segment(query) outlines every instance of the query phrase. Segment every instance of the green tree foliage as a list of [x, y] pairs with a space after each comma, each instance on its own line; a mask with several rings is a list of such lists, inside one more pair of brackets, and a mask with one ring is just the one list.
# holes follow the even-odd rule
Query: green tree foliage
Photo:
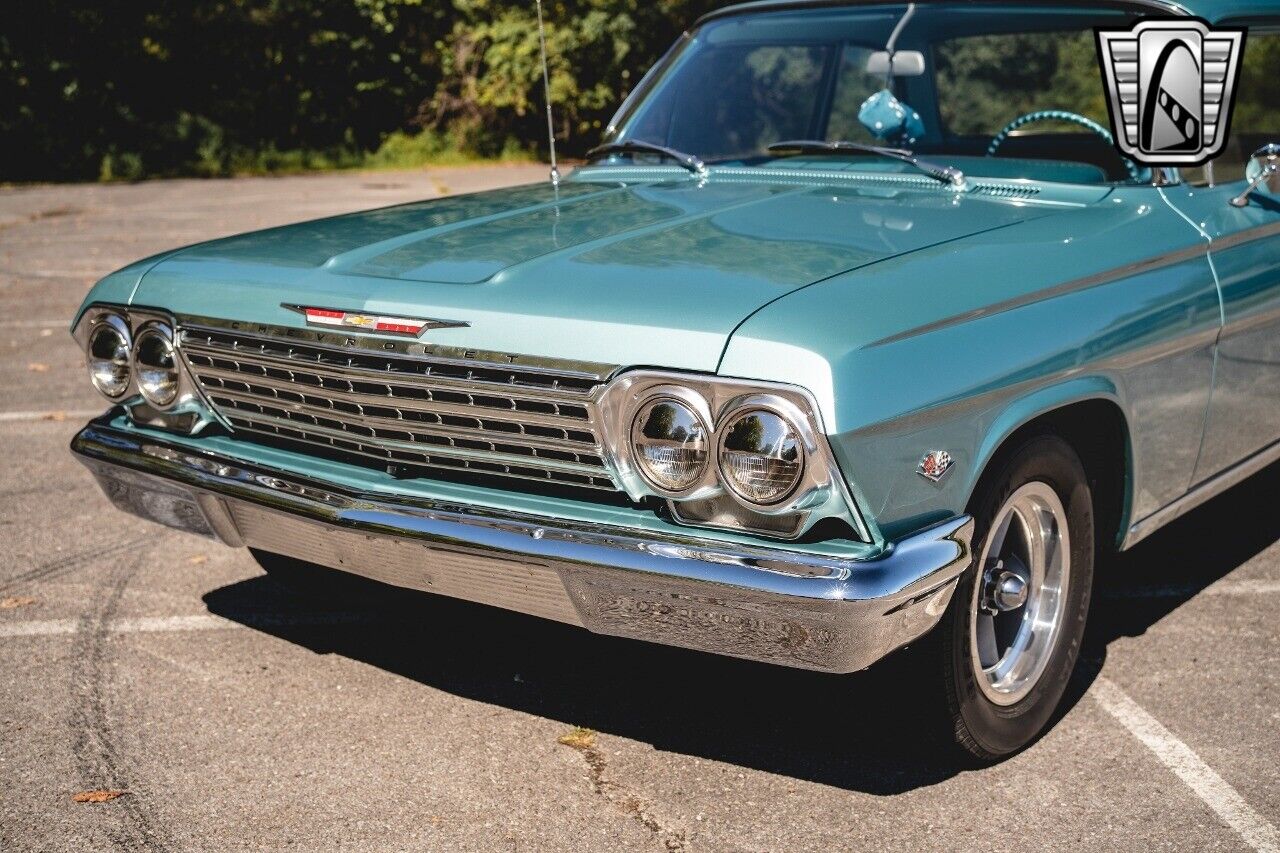
[[1107, 126], [1109, 120], [1092, 32], [1072, 33], [1028, 33], [971, 37], [944, 42], [935, 53], [943, 125], [951, 132], [963, 135], [990, 135], [999, 131], [1010, 119], [1040, 109], [1054, 109], [1075, 112]]
[[[44, 0], [23, 6], [0, 33], [0, 180], [87, 179], [328, 167], [393, 162], [465, 151], [487, 156], [544, 146], [539, 131], [541, 99], [534, 0], [133, 0], [127, 3]], [[704, 0], [552, 0], [547, 6], [554, 88], [563, 135], [581, 150], [628, 90], [689, 22], [717, 3]]]
[[1254, 33], [1246, 38], [1246, 60], [1242, 65], [1232, 127], [1239, 133], [1276, 135], [1280, 128], [1276, 126], [1277, 110], [1280, 106], [1280, 35], [1272, 33]]
[[[104, 179], [407, 164], [472, 156], [529, 156], [545, 148], [535, 0], [133, 0], [115, 3], [43, 0], [25, 4], [0, 27], [0, 180]], [[581, 153], [596, 142], [614, 109], [689, 23], [728, 0], [545, 0], [557, 133], [567, 153]], [[1092, 36], [1015, 35], [957, 39], [935, 51], [945, 122], [953, 133], [992, 133], [1013, 115], [1045, 107], [1071, 110], [1107, 122]], [[1280, 40], [1259, 36], [1249, 40], [1236, 127], [1262, 132], [1279, 93]]]
[[429, 50], [452, 16], [447, 8], [416, 0], [138, 0], [127, 3], [87, 3], [82, 0], [45, 0], [23, 6], [22, 16], [12, 16], [0, 37], [0, 122], [3, 156], [0, 175], [9, 178], [82, 178], [181, 173], [222, 173], [251, 155], [269, 159], [274, 152], [311, 150], [317, 160], [339, 158], [378, 145], [381, 135], [407, 124], [424, 92], [434, 89], [440, 74]]
[[[545, 8], [552, 95], [557, 111], [557, 134], [580, 147], [596, 140], [617, 105], [689, 22], [724, 3], [713, 0], [547, 0]], [[453, 0], [456, 17], [449, 33], [436, 44], [444, 85], [424, 103], [419, 119], [425, 126], [453, 126], [479, 132], [496, 124], [534, 134], [542, 119], [536, 10], [533, 3], [504, 0]]]

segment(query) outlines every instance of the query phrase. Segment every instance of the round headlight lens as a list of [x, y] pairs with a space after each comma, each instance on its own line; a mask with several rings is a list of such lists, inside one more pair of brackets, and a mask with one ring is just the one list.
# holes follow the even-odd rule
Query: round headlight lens
[[800, 435], [783, 417], [765, 410], [754, 410], [738, 416], [727, 428], [720, 449], [720, 467], [726, 485], [746, 501], [763, 506], [775, 504], [786, 498], [798, 485], [803, 471], [804, 455]]
[[139, 388], [146, 400], [159, 407], [165, 407], [173, 403], [177, 396], [179, 383], [179, 376], [172, 342], [166, 334], [158, 329], [150, 328], [140, 333], [135, 349], [135, 362], [137, 367]]
[[128, 390], [130, 378], [129, 343], [125, 323], [117, 317], [112, 316], [97, 324], [90, 332], [87, 349], [87, 360], [92, 384], [103, 394], [111, 399], [117, 399]]
[[632, 441], [637, 464], [644, 478], [660, 490], [674, 493], [683, 491], [691, 487], [701, 479], [707, 469], [709, 458], [707, 430], [699, 416], [686, 404], [671, 398], [660, 398], [644, 405], [638, 413], [632, 428]]

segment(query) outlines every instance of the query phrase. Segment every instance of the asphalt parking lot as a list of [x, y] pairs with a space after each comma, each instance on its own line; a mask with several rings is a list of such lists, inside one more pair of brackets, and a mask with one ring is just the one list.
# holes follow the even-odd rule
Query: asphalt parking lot
[[[896, 659], [853, 677], [815, 675], [608, 638], [496, 610], [418, 595], [322, 608], [287, 594], [267, 580], [250, 556], [114, 512], [66, 447], [82, 422], [106, 407], [91, 389], [65, 327], [93, 280], [127, 262], [178, 244], [325, 214], [538, 179], [540, 166], [0, 190], [0, 608], [0, 850], [922, 850], [1280, 850], [1280, 467], [1264, 472], [1103, 567], [1085, 657], [1061, 721], [1033, 748], [998, 766], [979, 770], [955, 762], [927, 736], [919, 667]], [[95, 789], [125, 792], [103, 803], [78, 803], [74, 795]]]

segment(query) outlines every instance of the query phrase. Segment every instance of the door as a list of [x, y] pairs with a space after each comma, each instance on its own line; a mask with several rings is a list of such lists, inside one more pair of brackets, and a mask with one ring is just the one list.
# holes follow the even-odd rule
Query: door
[[1214, 385], [1202, 448], [1192, 485], [1205, 480], [1280, 440], [1280, 194], [1260, 185], [1243, 208], [1229, 203], [1246, 189], [1245, 167], [1251, 153], [1266, 143], [1280, 143], [1280, 18], [1269, 24], [1249, 27], [1228, 150], [1202, 174], [1186, 174], [1201, 184], [1168, 189], [1167, 198], [1211, 237], [1210, 255], [1219, 280], [1223, 304], [1224, 324], [1217, 348]]

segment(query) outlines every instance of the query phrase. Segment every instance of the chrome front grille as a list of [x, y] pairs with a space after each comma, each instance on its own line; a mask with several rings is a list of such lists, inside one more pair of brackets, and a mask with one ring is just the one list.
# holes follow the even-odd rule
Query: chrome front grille
[[411, 476], [446, 470], [613, 491], [618, 490], [604, 460], [593, 397], [604, 377], [590, 373], [394, 352], [386, 354], [323, 344], [324, 335], [303, 340], [197, 325], [183, 325], [180, 334], [181, 352], [207, 399], [238, 435], [318, 448], [350, 460]]

